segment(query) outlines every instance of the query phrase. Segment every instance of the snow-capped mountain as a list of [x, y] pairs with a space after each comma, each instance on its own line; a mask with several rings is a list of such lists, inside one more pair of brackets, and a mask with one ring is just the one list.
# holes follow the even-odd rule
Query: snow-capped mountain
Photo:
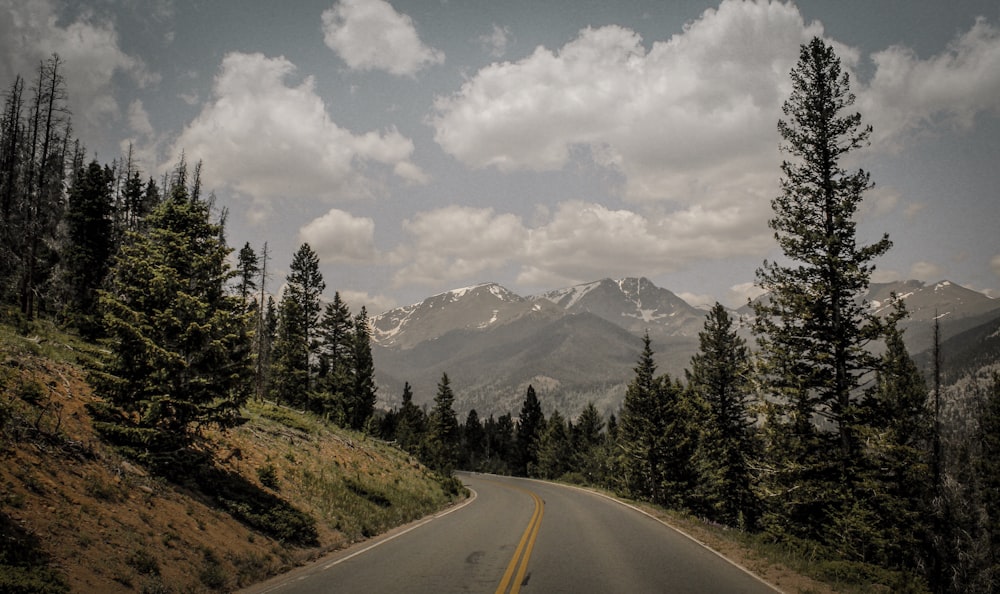
[[373, 317], [373, 340], [380, 346], [390, 348], [411, 348], [424, 341], [436, 339], [449, 332], [456, 330], [481, 330], [508, 323], [526, 316], [533, 316], [542, 318], [559, 316], [556, 308], [524, 298], [495, 283], [485, 283], [478, 285], [452, 290], [430, 297], [419, 303], [394, 309]]
[[651, 336], [695, 336], [703, 327], [705, 312], [693, 307], [670, 291], [659, 287], [644, 277], [615, 280], [607, 279], [549, 292], [536, 297], [554, 303], [570, 313], [590, 312], [631, 332], [639, 334], [649, 331]]
[[[605, 279], [524, 298], [493, 282], [452, 290], [373, 317], [373, 352], [383, 405], [397, 406], [404, 381], [412, 385], [416, 403], [430, 403], [442, 373], [449, 373], [456, 396], [456, 411], [462, 414], [475, 407], [480, 416], [516, 412], [528, 384], [533, 384], [544, 406], [556, 407], [564, 414], [575, 415], [591, 400], [605, 413], [617, 410], [642, 347], [641, 334], [649, 331], [659, 372], [681, 378], [698, 346], [698, 334], [704, 327], [705, 313], [645, 278]], [[872, 285], [866, 299], [876, 312], [889, 315], [893, 293], [906, 304], [909, 315], [903, 323], [907, 347], [914, 356], [932, 346], [934, 318], [940, 322], [942, 341], [993, 322], [1000, 316], [1000, 301], [947, 281], [931, 284], [910, 281]], [[753, 314], [741, 309], [733, 315], [745, 321]], [[740, 331], [749, 338], [747, 327]]]

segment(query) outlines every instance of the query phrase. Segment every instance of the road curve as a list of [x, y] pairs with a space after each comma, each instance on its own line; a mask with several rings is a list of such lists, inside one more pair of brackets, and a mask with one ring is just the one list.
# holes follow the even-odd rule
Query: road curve
[[527, 479], [460, 473], [459, 477], [475, 492], [475, 498], [467, 504], [332, 555], [317, 562], [248, 589], [248, 593], [314, 594], [319, 593], [443, 593], [450, 592], [515, 593], [602, 592], [653, 593], [773, 593], [777, 590], [698, 543], [637, 510], [590, 491]]

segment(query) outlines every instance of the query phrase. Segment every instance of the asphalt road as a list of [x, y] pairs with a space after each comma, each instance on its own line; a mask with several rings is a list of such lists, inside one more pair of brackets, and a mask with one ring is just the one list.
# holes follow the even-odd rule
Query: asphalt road
[[289, 594], [346, 593], [439, 593], [456, 592], [591, 593], [773, 593], [775, 589], [675, 530], [638, 511], [590, 491], [536, 481], [488, 475], [459, 474], [460, 478], [476, 493], [473, 501], [346, 550], [247, 590], [256, 594], [271, 592]]

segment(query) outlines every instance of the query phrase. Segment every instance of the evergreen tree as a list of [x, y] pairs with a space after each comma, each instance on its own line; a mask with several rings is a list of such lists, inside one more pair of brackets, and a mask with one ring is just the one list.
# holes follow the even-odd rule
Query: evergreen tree
[[635, 370], [635, 377], [627, 388], [617, 432], [617, 439], [619, 446], [619, 487], [623, 493], [632, 498], [658, 498], [658, 478], [654, 471], [658, 467], [657, 448], [658, 431], [662, 428], [657, 426], [659, 411], [659, 383], [656, 379], [656, 369], [648, 331], [643, 338], [644, 347]]
[[341, 299], [339, 292], [335, 292], [333, 301], [326, 304], [319, 326], [319, 340], [317, 378], [317, 390], [322, 401], [316, 408], [331, 412], [343, 423], [347, 423], [349, 404], [348, 400], [353, 390], [353, 372], [355, 352], [354, 326], [348, 306]]
[[458, 422], [454, 408], [454, 397], [448, 376], [445, 372], [438, 384], [438, 389], [434, 401], [434, 406], [429, 416], [428, 429], [426, 434], [425, 449], [426, 464], [444, 475], [450, 475], [458, 461], [458, 450], [460, 435]]
[[482, 466], [484, 471], [492, 472], [500, 474], [509, 474], [515, 465], [516, 452], [515, 433], [515, 425], [510, 413], [506, 413], [495, 419], [492, 414], [483, 425], [486, 436], [486, 453], [484, 462]]
[[521, 476], [528, 476], [531, 469], [537, 462], [538, 446], [545, 421], [540, 404], [533, 386], [529, 385], [520, 412], [517, 424], [516, 437], [516, 448], [517, 458], [514, 473]]
[[[872, 129], [862, 125], [860, 114], [843, 114], [854, 102], [847, 76], [832, 48], [816, 38], [802, 46], [798, 63], [791, 73], [792, 92], [782, 109], [788, 120], [779, 120], [778, 129], [785, 142], [781, 148], [795, 159], [782, 162], [781, 194], [771, 202], [776, 216], [769, 222], [788, 264], [766, 261], [757, 272], [758, 283], [769, 295], [756, 303], [755, 333], [771, 398], [771, 453], [775, 455], [765, 480], [775, 522], [770, 525], [780, 531], [791, 525], [801, 527], [800, 535], [829, 541], [835, 538], [833, 516], [852, 507], [859, 449], [857, 400], [861, 378], [876, 368], [879, 361], [866, 348], [883, 333], [882, 324], [863, 300], [873, 268], [872, 261], [892, 246], [887, 236], [868, 246], [857, 246], [854, 217], [865, 191], [872, 186], [867, 171], [847, 172], [840, 162], [850, 152], [866, 145]], [[811, 427], [819, 414], [831, 425], [833, 431]]]
[[65, 215], [65, 236], [61, 256], [61, 273], [65, 307], [64, 317], [81, 331], [83, 335], [93, 337], [97, 331], [99, 322], [96, 318], [97, 292], [107, 275], [115, 249], [112, 231], [112, 190], [113, 174], [109, 167], [101, 167], [96, 160], [77, 173], [71, 190]]
[[130, 235], [111, 274], [109, 290], [100, 296], [110, 353], [94, 376], [94, 383], [107, 405], [94, 407], [95, 425], [106, 437], [140, 459], [172, 472], [181, 471], [199, 428], [211, 424], [229, 428], [243, 421], [238, 412], [247, 396], [252, 375], [250, 345], [243, 306], [225, 290], [230, 276], [227, 259], [230, 250], [221, 240], [221, 227], [211, 221], [207, 203], [193, 199], [183, 184], [184, 172], [182, 163], [169, 198], [150, 215], [148, 233]]
[[557, 409], [551, 415], [546, 424], [539, 441], [538, 452], [538, 461], [531, 475], [546, 479], [557, 479], [571, 470], [572, 450], [572, 445], [567, 423]]
[[402, 397], [402, 404], [398, 414], [394, 437], [399, 447], [411, 453], [418, 454], [426, 432], [427, 422], [426, 415], [422, 409], [413, 403], [413, 394], [410, 384], [405, 382]]
[[254, 297], [255, 292], [257, 288], [257, 283], [256, 279], [261, 270], [258, 256], [247, 241], [238, 254], [236, 271], [237, 277], [237, 292], [243, 302], [249, 304]]
[[699, 453], [703, 481], [699, 494], [704, 512], [714, 520], [732, 526], [746, 527], [752, 526], [757, 514], [757, 502], [751, 488], [753, 463], [756, 457], [754, 418], [751, 413], [752, 400], [750, 356], [745, 342], [738, 334], [728, 313], [721, 304], [716, 303], [707, 316], [703, 331], [699, 333], [699, 351], [692, 358], [687, 378], [688, 384], [695, 397], [706, 403], [707, 411]]
[[326, 287], [319, 269], [318, 257], [307, 243], [303, 243], [294, 255], [279, 306], [279, 322], [272, 355], [271, 390], [276, 399], [298, 406], [308, 405], [314, 386], [314, 374], [312, 368], [312, 355], [317, 345], [317, 326], [321, 307], [320, 296]]
[[347, 413], [347, 419], [350, 427], [357, 430], [362, 429], [369, 418], [373, 415], [377, 396], [374, 375], [375, 371], [371, 348], [371, 330], [366, 308], [362, 307], [358, 315], [354, 318], [351, 363], [352, 382]]
[[987, 387], [979, 424], [979, 446], [981, 450], [976, 466], [982, 497], [984, 512], [984, 539], [988, 544], [985, 565], [989, 568], [984, 573], [982, 581], [988, 584], [991, 591], [1000, 591], [1000, 372], [994, 371]]
[[462, 429], [462, 467], [469, 470], [477, 470], [485, 450], [486, 444], [486, 437], [485, 430], [476, 410], [471, 408]]
[[862, 401], [861, 412], [864, 450], [855, 503], [849, 513], [838, 516], [839, 546], [844, 556], [902, 570], [915, 570], [924, 565], [922, 550], [930, 529], [925, 519], [929, 516], [933, 485], [928, 482], [933, 424], [928, 406], [929, 394], [925, 380], [906, 350], [901, 333], [893, 323], [889, 328], [881, 367], [873, 388]]
[[589, 401], [579, 416], [571, 434], [572, 448], [572, 469], [579, 473], [588, 484], [599, 484], [603, 483], [607, 470], [607, 453], [605, 449], [605, 437], [602, 433], [604, 426], [604, 422], [593, 403]]

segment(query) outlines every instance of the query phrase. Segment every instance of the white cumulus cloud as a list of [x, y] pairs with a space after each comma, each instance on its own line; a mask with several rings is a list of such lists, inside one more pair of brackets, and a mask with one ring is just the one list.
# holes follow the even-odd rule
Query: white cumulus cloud
[[365, 263], [372, 262], [377, 256], [374, 240], [375, 220], [365, 217], [356, 217], [347, 212], [337, 209], [331, 209], [326, 214], [313, 220], [301, 228], [299, 234], [300, 242], [309, 243], [322, 261], [333, 262]]
[[382, 183], [365, 163], [382, 164], [411, 183], [426, 181], [426, 175], [409, 160], [414, 150], [413, 142], [395, 129], [355, 134], [330, 119], [323, 100], [315, 91], [313, 77], [307, 77], [295, 86], [285, 83], [296, 71], [296, 66], [283, 57], [269, 58], [260, 53], [248, 54], [234, 52], [225, 56], [214, 82], [213, 95], [196, 118], [185, 128], [175, 143], [174, 160], [184, 151], [189, 161], [202, 160], [208, 165], [203, 173], [207, 186], [219, 189], [226, 187], [253, 199], [257, 206], [256, 211], [267, 212], [266, 205], [280, 198], [343, 200], [377, 195]]
[[965, 33], [957, 37], [944, 52], [922, 61], [910, 48], [894, 46], [871, 56], [877, 69], [867, 88], [859, 92], [859, 110], [873, 122], [876, 139], [891, 143], [904, 136], [941, 123], [966, 128], [973, 125], [976, 115], [982, 112], [1000, 112], [1000, 30], [981, 18]]
[[341, 0], [322, 14], [324, 40], [327, 46], [338, 54], [350, 68], [358, 70], [381, 70], [397, 75], [412, 76], [425, 67], [445, 62], [445, 55], [441, 51], [427, 46], [422, 42], [411, 18], [396, 11], [391, 4], [383, 0]]

